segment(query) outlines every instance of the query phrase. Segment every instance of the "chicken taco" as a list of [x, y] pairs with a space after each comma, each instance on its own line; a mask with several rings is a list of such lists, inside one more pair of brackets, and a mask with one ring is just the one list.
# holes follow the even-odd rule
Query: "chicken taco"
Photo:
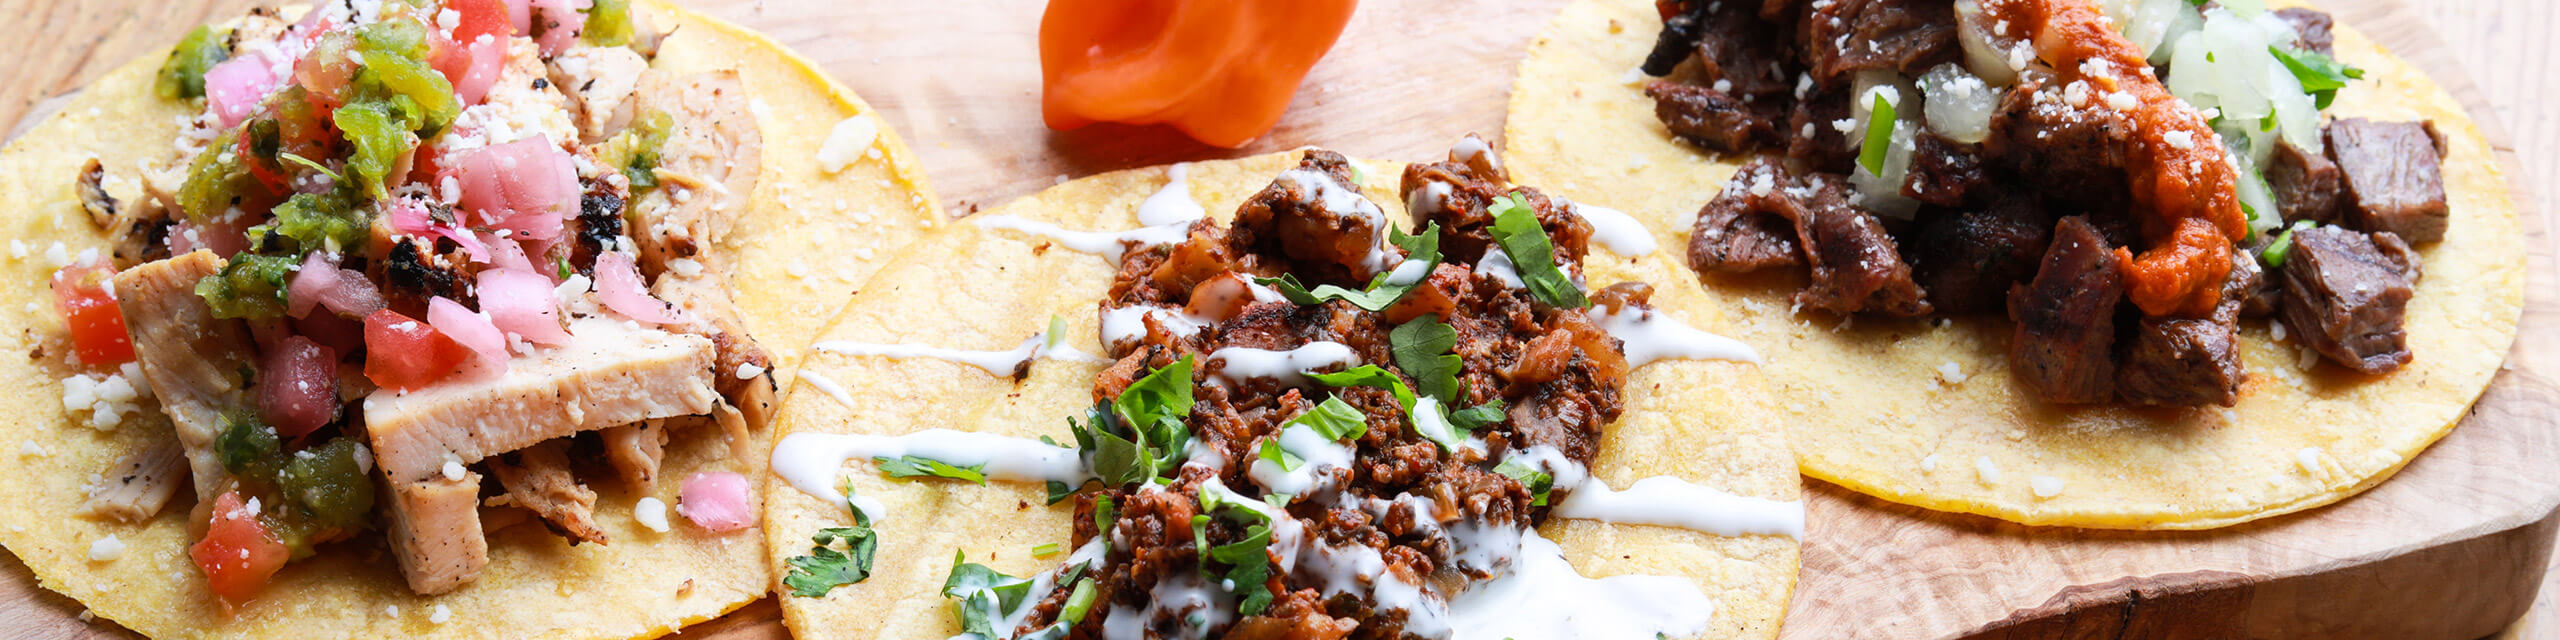
[[1739, 298], [1735, 336], [1771, 355], [1772, 421], [1790, 425], [1805, 474], [1897, 502], [2035, 524], [2112, 528], [2206, 529], [2324, 505], [2376, 485], [2453, 427], [2490, 382], [2515, 335], [2525, 274], [2519, 220], [2487, 144], [2451, 97], [2412, 67], [2317, 9], [2179, 0], [1829, 0], [1818, 2], [1578, 0], [1535, 40], [1512, 99], [1507, 145], [1522, 178], [1627, 208], [1634, 217], [1687, 232], [1688, 264], [1711, 291]]
[[0, 154], [0, 234], [10, 238], [5, 285], [13, 348], [3, 427], [17, 469], [0, 488], [1, 539], [44, 583], [103, 617], [153, 637], [649, 637], [732, 610], [769, 592], [756, 503], [778, 390], [826, 316], [883, 262], [941, 218], [901, 143], [862, 104], [772, 41], [672, 6], [616, 0], [450, 0], [442, 2], [332, 2], [307, 9], [264, 10], [192, 32], [168, 54], [115, 70]]
[[1747, 348], [1688, 325], [1715, 327], [1723, 313], [1631, 219], [1511, 184], [1483, 143], [1470, 136], [1447, 163], [1360, 163], [1321, 149], [1105, 174], [1062, 184], [921, 241], [863, 292], [821, 341], [782, 424], [766, 505], [773, 569], [782, 574], [784, 619], [800, 637], [1163, 638], [1617, 638], [1774, 637], [1793, 584], [1804, 514], [1783, 437], [1765, 425]]

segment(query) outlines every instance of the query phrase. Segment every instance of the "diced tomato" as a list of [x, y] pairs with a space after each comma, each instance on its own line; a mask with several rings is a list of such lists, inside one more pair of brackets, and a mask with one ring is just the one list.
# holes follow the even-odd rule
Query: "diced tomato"
[[337, 382], [337, 355], [334, 349], [321, 345], [308, 338], [296, 335], [286, 337], [269, 347], [263, 359], [258, 382], [261, 416], [285, 438], [296, 438], [322, 427], [336, 418], [340, 409]]
[[459, 20], [452, 36], [458, 43], [469, 44], [484, 34], [503, 39], [512, 35], [512, 26], [506, 0], [447, 0], [445, 8], [457, 12]]
[[55, 273], [51, 286], [56, 308], [62, 315], [73, 340], [75, 352], [83, 364], [100, 367], [112, 367], [134, 360], [134, 351], [121, 310], [110, 289], [109, 282], [115, 271], [111, 265], [100, 263], [67, 267]]
[[471, 354], [466, 348], [429, 325], [386, 308], [365, 318], [366, 376], [379, 386], [406, 391], [425, 387], [452, 374]]
[[210, 513], [204, 537], [189, 548], [189, 554], [206, 577], [209, 589], [229, 603], [245, 602], [253, 597], [289, 559], [290, 551], [244, 503], [236, 490], [218, 496]]

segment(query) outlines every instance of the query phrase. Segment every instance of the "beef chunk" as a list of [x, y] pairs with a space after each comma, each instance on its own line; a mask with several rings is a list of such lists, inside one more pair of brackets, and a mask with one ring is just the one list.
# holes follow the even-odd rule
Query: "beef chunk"
[[2257, 257], [2266, 241], [2262, 239], [2259, 243], [2239, 250], [2233, 259], [2235, 273], [2234, 277], [2248, 285], [2247, 289], [2239, 293], [2239, 313], [2241, 318], [2258, 318], [2272, 315], [2278, 308], [2282, 291], [2281, 278], [2267, 273]]
[[1827, 83], [1843, 80], [1848, 74], [1863, 70], [1894, 70], [1906, 76], [1918, 76], [1931, 66], [1956, 60], [1963, 54], [1957, 39], [1958, 25], [1950, 2], [1926, 0], [1834, 0], [1811, 3], [1799, 29], [1806, 49], [1806, 61], [1816, 79]]
[[2305, 7], [2295, 7], [2272, 11], [2273, 15], [2291, 25], [2296, 33], [2295, 44], [2297, 48], [2325, 54], [2333, 53], [2333, 18], [2327, 13]]
[[2125, 116], [2093, 99], [2083, 101], [2084, 106], [2073, 106], [2060, 88], [2029, 81], [2020, 83], [2004, 97], [1984, 146], [1989, 154], [2000, 159], [2027, 184], [2066, 186], [2042, 191], [2077, 204], [2110, 204], [2131, 200], [2124, 170], [2134, 126]]
[[2207, 318], [2146, 317], [2139, 321], [2123, 344], [2122, 365], [2117, 374], [2118, 398], [2133, 404], [2167, 406], [2234, 405], [2246, 377], [2238, 352], [2238, 319], [2261, 283], [2261, 273], [2252, 257], [2242, 252], [2233, 257], [2233, 267], [2222, 288], [2222, 300]]
[[1811, 265], [1811, 282], [1794, 296], [1795, 304], [1840, 313], [1870, 312], [1912, 318], [1930, 313], [1932, 308], [1899, 251], [1896, 242], [1874, 214], [1849, 204], [1844, 188], [1846, 178], [1817, 176], [1806, 185], [1807, 194], [1798, 198], [1803, 212], [1796, 218], [1799, 243], [1804, 246]]
[[2013, 375], [2040, 398], [2057, 403], [2097, 403], [2113, 399], [2115, 366], [2112, 348], [2116, 310], [2124, 298], [2125, 286], [2117, 257], [2085, 217], [2067, 217], [2057, 225], [2038, 272], [2031, 281], [2011, 287], [2007, 309], [2015, 325], [2008, 358]]
[[1365, 286], [1373, 274], [1394, 267], [1403, 257], [1385, 243], [1387, 220], [1382, 210], [1354, 188], [1349, 161], [1338, 153], [1321, 149], [1308, 151], [1298, 167], [1285, 172], [1239, 208], [1230, 235], [1241, 249], [1271, 257], [1286, 258], [1290, 271], [1306, 279], [1309, 286], [1326, 283], [1352, 287]]
[[1848, 135], [1834, 124], [1852, 117], [1846, 82], [1832, 86], [1815, 89], [1793, 106], [1785, 133], [1788, 137], [1787, 156], [1796, 165], [1815, 172], [1846, 174], [1851, 172], [1857, 154]]
[[2326, 135], [2332, 156], [2343, 173], [2348, 220], [2360, 230], [2393, 233], [2414, 244], [2427, 244], [2442, 240], [2448, 222], [2449, 212], [2441, 172], [2442, 155], [2446, 152], [2444, 137], [2428, 122], [2382, 122], [2353, 118], [2330, 123]]
[[1750, 3], [1700, 0], [1678, 3], [1678, 13], [1668, 18], [1641, 70], [1655, 77], [1670, 77], [1681, 62], [1695, 58], [1697, 62], [1693, 83], [1735, 95], [1770, 99], [1784, 96], [1794, 88], [1796, 70], [1791, 53], [1790, 32], [1764, 20]]
[[1796, 185], [1776, 164], [1764, 158], [1743, 167], [1721, 193], [1701, 210], [1689, 244], [1689, 260], [1692, 268], [1701, 272], [1743, 273], [1798, 264], [1802, 261], [1793, 224], [1802, 208], [1778, 187]]
[[1756, 105], [1729, 94], [1705, 87], [1667, 82], [1655, 82], [1647, 86], [1646, 94], [1655, 100], [1655, 115], [1673, 135], [1711, 151], [1736, 154], [1785, 144], [1776, 127], [1779, 119], [1774, 102]]
[[1916, 270], [1933, 306], [1942, 313], [1957, 315], [2001, 311], [2006, 294], [2013, 285], [2034, 276], [2046, 249], [2053, 223], [2047, 213], [2029, 197], [2009, 197], [1982, 209], [1943, 213], [1923, 219], [1914, 245]]
[[2283, 320], [2290, 331], [2331, 361], [2363, 373], [2378, 374], [2393, 371], [2413, 358], [2405, 346], [2404, 316], [2420, 271], [2416, 256], [2399, 237], [2389, 232], [2363, 233], [2336, 227], [2322, 227], [2295, 232], [2283, 266]]
[[2265, 177], [2286, 223], [2305, 220], [2326, 224], [2335, 220], [2341, 188], [2342, 174], [2337, 164], [2329, 159], [2325, 149], [2306, 150], [2289, 143], [2279, 143], [2265, 171]]
[[1901, 194], [1926, 203], [1951, 207], [1963, 204], [1972, 189], [1988, 181], [1978, 146], [1953, 142], [1935, 134], [1925, 132], [1914, 138], [1915, 150]]

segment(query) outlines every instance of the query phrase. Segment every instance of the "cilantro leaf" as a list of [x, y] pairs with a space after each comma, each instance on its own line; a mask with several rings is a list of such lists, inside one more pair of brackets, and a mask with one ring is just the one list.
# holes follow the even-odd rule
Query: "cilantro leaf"
[[1495, 220], [1490, 230], [1496, 241], [1510, 258], [1529, 292], [1539, 301], [1561, 308], [1581, 308], [1589, 306], [1589, 301], [1579, 287], [1556, 266], [1553, 245], [1531, 209], [1519, 193], [1498, 197], [1488, 208]]
[[[1277, 510], [1266, 502], [1260, 505], [1248, 504], [1257, 501], [1216, 487], [1204, 487], [1199, 496], [1202, 515], [1193, 517], [1195, 547], [1201, 554], [1200, 569], [1204, 577], [1212, 576], [1212, 562], [1227, 566], [1226, 572], [1215, 575], [1226, 589], [1241, 596], [1239, 612], [1247, 616], [1258, 615], [1266, 610], [1274, 597], [1266, 583], [1271, 573], [1267, 548], [1271, 542], [1270, 527], [1272, 517], [1266, 509]], [[1207, 545], [1206, 536], [1210, 515], [1246, 526], [1243, 539], [1214, 547]]]
[[2290, 50], [2284, 47], [2270, 46], [2269, 50], [2297, 79], [2305, 91], [2315, 97], [2317, 109], [2325, 110], [2333, 103], [2337, 90], [2345, 87], [2350, 80], [2361, 79], [2365, 70], [2341, 63], [2329, 56], [2315, 51], [2301, 50]]
[[1394, 395], [1400, 407], [1410, 410], [1416, 402], [1416, 394], [1403, 380], [1390, 371], [1375, 365], [1364, 365], [1338, 372], [1306, 374], [1309, 378], [1333, 387], [1370, 387], [1390, 390]]
[[984, 464], [967, 467], [960, 467], [938, 460], [911, 455], [897, 458], [879, 457], [874, 458], [881, 472], [896, 478], [933, 477], [960, 480], [982, 485], [987, 482], [983, 472]]
[[1471, 431], [1500, 421], [1505, 418], [1504, 410], [1505, 404], [1501, 399], [1497, 398], [1480, 405], [1451, 413], [1450, 418], [1453, 424], [1461, 429]]
[[[1372, 365], [1363, 366], [1335, 373], [1309, 374], [1310, 379], [1335, 387], [1360, 386], [1386, 389], [1394, 394], [1416, 432], [1447, 450], [1462, 446], [1472, 429], [1499, 420], [1499, 401], [1465, 411], [1470, 421], [1459, 423], [1436, 398], [1420, 397], [1400, 378], [1388, 370]], [[1493, 415], [1490, 419], [1484, 419], [1488, 411]]]
[[964, 632], [983, 638], [998, 638], [1008, 636], [1014, 629], [1003, 626], [1015, 611], [1028, 604], [1026, 600], [1033, 581], [1003, 574], [983, 565], [966, 562], [965, 551], [956, 551], [953, 570], [947, 575], [942, 591], [943, 597], [960, 599], [956, 607]]
[[1388, 335], [1395, 364], [1413, 379], [1420, 393], [1449, 403], [1455, 400], [1460, 391], [1457, 375], [1462, 369], [1463, 359], [1451, 352], [1456, 343], [1456, 332], [1435, 315], [1424, 315], [1396, 327]]
[[[796, 597], [823, 597], [836, 587], [865, 581], [871, 573], [877, 548], [877, 535], [865, 523], [850, 527], [833, 527], [820, 530], [812, 537], [816, 544], [809, 554], [785, 559], [790, 569], [783, 581]], [[844, 542], [847, 550], [840, 552], [830, 546], [839, 541]]]
[[1423, 281], [1442, 260], [1438, 248], [1440, 233], [1437, 223], [1433, 223], [1420, 234], [1407, 236], [1400, 229], [1388, 228], [1391, 242], [1406, 252], [1407, 262], [1422, 261], [1424, 265], [1418, 275], [1409, 281], [1397, 281], [1395, 275], [1403, 271], [1401, 262], [1395, 270], [1375, 275], [1365, 289], [1357, 291], [1331, 284], [1322, 285], [1310, 290], [1291, 273], [1274, 278], [1255, 278], [1256, 283], [1273, 287], [1293, 303], [1301, 305], [1315, 305], [1330, 300], [1342, 300], [1368, 311], [1382, 311], [1400, 300]]
[[[1159, 477], [1169, 477], [1187, 455], [1192, 436], [1186, 422], [1193, 404], [1192, 358], [1186, 356], [1172, 364], [1154, 371], [1126, 388], [1119, 397], [1109, 403], [1093, 406], [1084, 422], [1068, 421], [1079, 448], [1099, 478], [1108, 486], [1126, 486]], [[1051, 486], [1053, 500], [1073, 491], [1073, 487]]]
[[1330, 397], [1307, 412], [1292, 418], [1281, 426], [1283, 430], [1293, 425], [1305, 425], [1327, 440], [1336, 441], [1361, 437], [1367, 432], [1366, 416], [1338, 397]]
[[1520, 458], [1514, 457], [1505, 460], [1493, 470], [1497, 473], [1509, 477], [1520, 483], [1533, 493], [1533, 506], [1544, 506], [1548, 504], [1549, 494], [1553, 487], [1554, 479], [1551, 473], [1523, 463]]
[[1260, 448], [1258, 454], [1260, 458], [1271, 463], [1283, 472], [1292, 472], [1305, 462], [1302, 457], [1281, 447], [1277, 438], [1273, 438], [1264, 441]]

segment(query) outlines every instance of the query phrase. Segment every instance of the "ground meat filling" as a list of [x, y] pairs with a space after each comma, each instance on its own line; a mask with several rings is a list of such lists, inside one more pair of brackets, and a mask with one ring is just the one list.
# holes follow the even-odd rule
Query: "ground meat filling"
[[[2253, 162], [2284, 225], [2251, 225], [2238, 200], [2242, 176], [2204, 114], [2169, 93], [2161, 74], [2094, 4], [2082, 2], [1985, 2], [1979, 16], [1959, 13], [1945, 0], [1667, 1], [1657, 4], [1666, 21], [1642, 70], [1659, 79], [1644, 88], [1668, 134], [1707, 153], [1749, 155], [1723, 190], [1699, 210], [1688, 242], [1689, 265], [1710, 281], [1776, 272], [1805, 274], [1793, 305], [1836, 315], [1917, 316], [2003, 313], [2016, 324], [2008, 358], [2020, 384], [2048, 402], [2185, 406], [2234, 405], [2247, 377], [2237, 354], [2240, 321], [2274, 317], [2331, 361], [2367, 374], [2392, 370], [2410, 359], [2399, 333], [2419, 256], [2407, 247], [2441, 241], [2450, 217], [2442, 170], [2447, 140], [2429, 123], [2337, 119], [2315, 143], [2285, 142]], [[1885, 173], [1859, 156], [1870, 129], [1860, 108], [1871, 87], [1893, 87], [1901, 119], [1923, 125], [1908, 135], [1908, 160]], [[2293, 8], [2270, 12], [2294, 31], [2293, 50], [2330, 53], [2333, 19], [2317, 10]], [[1967, 57], [1962, 39], [1986, 37], [2011, 66], [1998, 80], [1971, 75], [1983, 61]], [[1988, 120], [1975, 129], [1953, 128], [1928, 112], [1946, 103]], [[2300, 264], [2284, 262], [2287, 235], [2315, 238]]]
[[[1195, 439], [1188, 464], [1159, 484], [1107, 487], [1077, 494], [1074, 542], [1078, 547], [1107, 537], [1110, 548], [1086, 575], [1095, 577], [1094, 603], [1069, 637], [1097, 637], [1105, 627], [1143, 629], [1148, 637], [1404, 638], [1410, 603], [1376, 598], [1333, 563], [1374, 553], [1382, 562], [1357, 579], [1420, 585], [1430, 602], [1443, 602], [1442, 586], [1496, 575], [1477, 530], [1516, 531], [1548, 517], [1531, 488], [1493, 468], [1516, 450], [1545, 447], [1580, 465], [1591, 462], [1603, 427], [1623, 411], [1621, 391], [1628, 369], [1620, 344], [1579, 309], [1557, 308], [1470, 266], [1494, 246], [1484, 205], [1503, 195], [1531, 202], [1568, 272], [1576, 269], [1591, 230], [1565, 205], [1458, 161], [1409, 166], [1400, 185], [1415, 214], [1404, 233], [1439, 225], [1444, 261], [1396, 305], [1373, 312], [1339, 299], [1305, 306], [1257, 293], [1255, 278], [1289, 273], [1308, 284], [1366, 285], [1351, 259], [1385, 246], [1335, 241], [1358, 232], [1381, 241], [1388, 230], [1342, 213], [1359, 205], [1306, 187], [1304, 173], [1348, 165], [1331, 152], [1311, 151], [1302, 164], [1247, 201], [1232, 227], [1204, 220], [1180, 243], [1131, 251], [1123, 257], [1104, 310], [1150, 307], [1145, 335], [1107, 346], [1116, 362], [1097, 378], [1095, 400], [1114, 399], [1138, 380], [1187, 356], [1196, 363], [1193, 409], [1185, 422]], [[1469, 446], [1449, 447], [1423, 436], [1393, 391], [1367, 386], [1333, 387], [1306, 377], [1254, 375], [1217, 356], [1224, 349], [1290, 350], [1325, 341], [1345, 346], [1355, 362], [1313, 368], [1318, 374], [1374, 364], [1416, 390], [1422, 382], [1398, 358], [1396, 330], [1425, 316], [1449, 327], [1459, 368], [1449, 409], [1496, 408], [1496, 419], [1473, 429]], [[1315, 484], [1284, 500], [1266, 554], [1271, 570], [1263, 584], [1227, 586], [1204, 578], [1203, 551], [1247, 539], [1248, 526], [1203, 510], [1203, 496], [1230, 491], [1252, 499], [1282, 493], [1258, 480], [1254, 465], [1286, 426], [1329, 398], [1350, 406], [1366, 422], [1366, 432], [1345, 444], [1354, 453], [1348, 466], [1317, 468]], [[1033, 607], [1019, 630], [1029, 632], [1056, 623], [1071, 594], [1060, 588]], [[1651, 290], [1637, 283], [1592, 292], [1593, 303], [1609, 307], [1646, 306]], [[1266, 589], [1271, 600], [1254, 614], [1241, 612], [1242, 596]], [[1292, 239], [1277, 229], [1325, 229], [1338, 235]]]

